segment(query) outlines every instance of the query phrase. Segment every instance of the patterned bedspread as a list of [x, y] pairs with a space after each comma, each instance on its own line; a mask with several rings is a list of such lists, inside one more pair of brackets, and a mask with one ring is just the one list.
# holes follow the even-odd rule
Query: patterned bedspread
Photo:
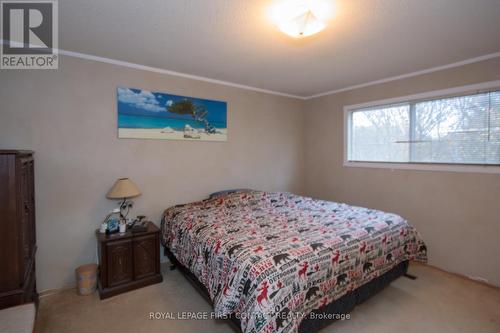
[[252, 191], [229, 194], [221, 197], [173, 207], [165, 211], [162, 223], [162, 240], [180, 262], [188, 268], [208, 290], [217, 314], [222, 315], [234, 314], [240, 318], [243, 332], [296, 332], [303, 317], [312, 310], [320, 308], [384, 273], [404, 260], [426, 261], [426, 247], [416, 230], [398, 215], [339, 203], [317, 200], [288, 193], [274, 193]]

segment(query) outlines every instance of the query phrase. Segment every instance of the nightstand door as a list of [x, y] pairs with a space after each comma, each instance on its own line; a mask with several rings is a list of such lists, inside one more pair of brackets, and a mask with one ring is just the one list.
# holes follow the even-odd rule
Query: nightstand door
[[108, 270], [107, 275], [108, 283], [108, 287], [115, 286], [124, 283], [129, 282], [133, 280], [132, 247], [132, 241], [129, 239], [124, 240], [109, 242], [106, 244], [107, 250], [107, 264]]
[[157, 257], [159, 254], [157, 243], [157, 234], [148, 235], [139, 237], [133, 238], [134, 264], [134, 279], [138, 279], [152, 275], [157, 274], [157, 265], [158, 261]]

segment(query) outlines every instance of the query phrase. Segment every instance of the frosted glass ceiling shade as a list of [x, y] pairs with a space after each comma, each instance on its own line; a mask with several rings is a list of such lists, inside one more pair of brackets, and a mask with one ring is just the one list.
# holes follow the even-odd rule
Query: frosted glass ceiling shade
[[128, 178], [121, 178], [116, 181], [112, 187], [108, 192], [106, 196], [109, 199], [121, 199], [135, 197], [141, 195], [139, 188]]
[[326, 26], [326, 22], [332, 15], [332, 5], [331, 1], [325, 0], [277, 0], [269, 9], [269, 15], [274, 24], [284, 33], [295, 38], [301, 38], [313, 35], [323, 30]]

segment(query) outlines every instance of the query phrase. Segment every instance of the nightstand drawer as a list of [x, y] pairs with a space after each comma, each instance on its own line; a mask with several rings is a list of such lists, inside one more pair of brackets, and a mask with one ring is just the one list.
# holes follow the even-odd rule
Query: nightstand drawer
[[134, 279], [138, 279], [159, 273], [156, 266], [157, 266], [158, 258], [159, 254], [157, 250], [156, 239], [156, 234], [133, 238], [133, 242], [134, 262]]
[[129, 282], [133, 280], [132, 246], [132, 241], [129, 239], [106, 243], [107, 263], [107, 286], [112, 287], [124, 283]]

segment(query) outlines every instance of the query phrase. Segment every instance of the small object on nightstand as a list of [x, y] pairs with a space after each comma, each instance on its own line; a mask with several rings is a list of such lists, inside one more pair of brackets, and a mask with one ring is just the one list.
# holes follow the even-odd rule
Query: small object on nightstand
[[147, 231], [147, 227], [150, 222], [148, 221], [136, 221], [132, 226], [130, 230], [134, 233], [143, 232]]
[[105, 222], [107, 223], [107, 230], [106, 232], [110, 234], [114, 233], [119, 231], [120, 225], [120, 208], [116, 208], [111, 211], [106, 218]]
[[119, 225], [119, 232], [122, 234], [126, 232], [127, 226], [126, 222], [122, 220]]
[[103, 224], [104, 222], [106, 225], [106, 233], [114, 233], [119, 231], [120, 215], [120, 210], [121, 209], [117, 208], [113, 210], [105, 217]]

